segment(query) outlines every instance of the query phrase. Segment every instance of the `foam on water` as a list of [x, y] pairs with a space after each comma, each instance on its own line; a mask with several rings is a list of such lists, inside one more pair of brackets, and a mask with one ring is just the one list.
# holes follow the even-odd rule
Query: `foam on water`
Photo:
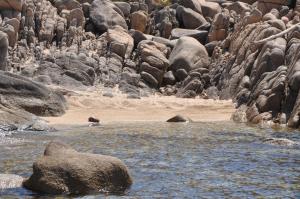
[[0, 145], [11, 145], [18, 144], [24, 142], [24, 139], [12, 138], [11, 135], [12, 137], [13, 133], [17, 133], [18, 132], [6, 131], [0, 131]]
[[0, 189], [8, 189], [17, 188], [22, 186], [23, 178], [20, 176], [12, 174], [0, 174]]

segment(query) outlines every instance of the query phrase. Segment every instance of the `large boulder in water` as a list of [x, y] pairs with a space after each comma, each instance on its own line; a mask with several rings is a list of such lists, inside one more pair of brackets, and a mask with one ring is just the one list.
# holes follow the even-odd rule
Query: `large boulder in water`
[[33, 164], [33, 173], [29, 179], [24, 182], [25, 187], [31, 190], [43, 193], [54, 194], [87, 194], [95, 192], [122, 192], [129, 188], [132, 183], [132, 181], [127, 168], [122, 161], [114, 157], [95, 154], [82, 153], [78, 152], [72, 148], [70, 146], [60, 142], [55, 141], [48, 144], [45, 150], [44, 155]]
[[124, 19], [122, 11], [114, 4], [111, 1], [107, 0], [96, 0], [91, 4], [90, 13], [90, 18], [92, 21], [96, 29], [101, 33], [105, 32], [107, 29], [112, 27], [116, 25], [118, 25], [124, 28], [124, 29], [128, 29], [125, 19]]
[[175, 72], [178, 70], [182, 69], [188, 72], [194, 69], [201, 68], [207, 68], [209, 64], [209, 59], [208, 54], [205, 47], [195, 39], [191, 37], [186, 37], [184, 36], [179, 39], [169, 57], [170, 65], [171, 70]]
[[1, 100], [1, 104], [7, 106], [5, 107], [19, 108], [39, 116], [57, 116], [63, 114], [65, 110], [66, 106], [64, 97], [60, 94], [56, 93], [55, 92], [40, 84], [18, 75], [2, 71], [0, 74], [0, 86]]

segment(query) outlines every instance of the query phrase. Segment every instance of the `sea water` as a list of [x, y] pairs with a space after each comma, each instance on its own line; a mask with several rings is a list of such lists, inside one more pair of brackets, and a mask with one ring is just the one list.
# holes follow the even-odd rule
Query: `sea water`
[[[134, 182], [130, 189], [122, 195], [117, 196], [113, 195], [107, 197], [112, 198], [254, 198], [300, 198], [300, 139], [300, 132], [296, 130], [261, 128], [228, 122], [182, 123], [140, 123], [111, 123], [96, 127], [67, 127], [55, 132], [14, 132], [0, 136], [0, 173], [16, 174], [28, 178], [32, 172], [32, 165], [35, 160], [42, 155], [46, 145], [52, 140], [60, 140], [70, 145], [79, 151], [114, 156], [124, 161], [128, 167], [133, 178]], [[20, 188], [0, 190], [0, 198], [39, 198], [39, 196], [48, 197]], [[293, 146], [278, 145], [272, 145], [263, 141], [269, 138], [286, 138], [295, 142]], [[82, 197], [85, 198], [100, 198], [108, 195], [101, 194]]]

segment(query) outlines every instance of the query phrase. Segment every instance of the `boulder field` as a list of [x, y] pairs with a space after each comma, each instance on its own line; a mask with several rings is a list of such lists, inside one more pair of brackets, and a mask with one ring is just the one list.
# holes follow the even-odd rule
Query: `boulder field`
[[300, 99], [299, 94], [300, 68], [300, 5], [299, 1], [267, 0], [218, 1], [186, 0], [157, 1], [153, 0], [120, 2], [107, 0], [11, 0], [0, 2], [0, 109], [4, 119], [0, 120], [3, 125], [15, 124], [11, 121], [19, 120], [18, 125], [38, 120], [37, 116], [57, 116], [63, 114], [67, 107], [62, 93], [53, 89], [58, 87], [73, 90], [101, 85], [108, 87], [118, 87], [122, 93], [137, 98], [155, 93], [186, 98], [200, 97], [218, 99], [233, 99], [238, 110], [234, 116], [235, 120], [257, 123], [270, 121], [296, 128], [300, 127]]

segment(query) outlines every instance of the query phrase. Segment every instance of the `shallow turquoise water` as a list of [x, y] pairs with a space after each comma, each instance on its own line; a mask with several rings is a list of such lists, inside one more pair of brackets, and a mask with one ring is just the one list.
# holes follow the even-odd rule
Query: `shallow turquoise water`
[[[291, 147], [283, 146], [276, 146], [263, 143], [263, 138], [276, 137], [287, 138], [296, 142], [300, 142], [300, 131], [278, 131], [270, 129], [261, 129], [240, 124], [236, 124], [229, 122], [215, 122], [209, 123], [173, 124], [163, 123], [132, 123], [108, 124], [101, 127], [71, 127], [67, 129], [49, 133], [37, 132], [20, 132], [0, 137], [0, 173], [9, 173], [21, 175], [25, 177], [30, 176], [32, 163], [42, 154], [45, 147], [48, 142], [55, 139], [64, 141], [80, 151], [115, 156], [123, 160], [130, 170], [134, 180], [134, 184], [129, 191], [122, 196], [108, 196], [112, 198], [239, 198], [300, 198], [300, 146], [296, 145]], [[7, 190], [0, 190], [0, 198], [36, 198], [40, 196], [23, 188]], [[98, 198], [105, 195], [89, 196], [84, 198]]]

